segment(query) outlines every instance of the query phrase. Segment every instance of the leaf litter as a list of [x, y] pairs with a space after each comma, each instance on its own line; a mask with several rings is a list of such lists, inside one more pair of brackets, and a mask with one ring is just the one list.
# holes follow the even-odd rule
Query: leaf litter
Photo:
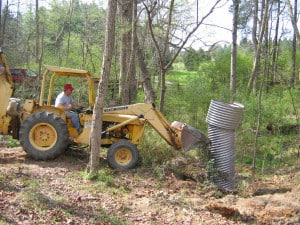
[[[87, 180], [84, 175], [88, 162], [88, 153], [83, 150], [72, 150], [52, 161], [35, 161], [27, 157], [22, 148], [0, 148], [0, 224], [89, 224], [93, 225], [112, 224], [213, 224], [300, 224], [300, 172], [299, 165], [292, 169], [287, 169], [280, 171], [275, 175], [264, 179], [247, 177], [237, 175], [238, 182], [244, 185], [242, 189], [232, 193], [222, 193], [208, 180], [204, 179], [203, 168], [200, 168], [194, 179], [184, 179], [172, 170], [165, 169], [163, 177], [156, 177], [150, 168], [141, 167], [127, 171], [112, 170], [106, 166], [105, 158], [101, 158], [101, 169], [107, 170], [110, 181]], [[201, 180], [196, 180], [201, 172]], [[190, 161], [186, 167], [191, 167]]]

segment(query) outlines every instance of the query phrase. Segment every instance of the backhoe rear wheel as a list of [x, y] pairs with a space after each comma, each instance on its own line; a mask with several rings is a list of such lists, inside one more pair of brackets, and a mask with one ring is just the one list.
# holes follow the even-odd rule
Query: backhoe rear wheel
[[108, 157], [108, 163], [112, 168], [117, 169], [124, 169], [122, 170], [130, 169], [134, 168], [137, 165], [139, 156], [137, 146], [126, 140], [121, 140], [112, 144], [109, 149], [108, 152], [107, 159]]
[[44, 111], [35, 113], [27, 118], [23, 123], [20, 128], [19, 137], [20, 135], [20, 142], [23, 148], [29, 155], [35, 159], [40, 160], [47, 160], [56, 158], [58, 155], [62, 154], [67, 147], [69, 142], [69, 136], [68, 129], [67, 125], [64, 120], [53, 113]]

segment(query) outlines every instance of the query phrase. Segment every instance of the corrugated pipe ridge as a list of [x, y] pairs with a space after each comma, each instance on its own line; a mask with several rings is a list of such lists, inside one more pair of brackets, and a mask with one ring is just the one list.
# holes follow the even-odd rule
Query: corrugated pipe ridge
[[211, 100], [210, 106], [207, 114], [206, 121], [208, 124], [208, 137], [211, 141], [210, 152], [211, 159], [213, 159], [213, 171], [209, 171], [213, 177], [213, 181], [218, 185], [227, 190], [231, 190], [235, 189], [235, 131], [238, 127], [241, 121], [244, 108], [243, 104], [237, 103], [227, 103], [215, 100]]

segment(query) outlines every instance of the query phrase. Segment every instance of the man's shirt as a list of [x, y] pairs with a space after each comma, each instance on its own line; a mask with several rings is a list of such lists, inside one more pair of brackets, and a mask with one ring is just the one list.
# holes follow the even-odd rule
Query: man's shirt
[[55, 101], [55, 107], [56, 107], [60, 106], [58, 105], [67, 106], [73, 103], [74, 101], [72, 97], [71, 96], [67, 96], [64, 92], [61, 92], [57, 97]]

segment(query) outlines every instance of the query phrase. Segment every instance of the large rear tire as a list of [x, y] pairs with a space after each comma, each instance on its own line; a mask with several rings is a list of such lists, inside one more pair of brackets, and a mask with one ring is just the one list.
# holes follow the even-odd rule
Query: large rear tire
[[107, 154], [108, 162], [109, 166], [110, 166], [115, 169], [120, 169], [124, 170], [133, 168], [137, 165], [139, 157], [139, 153], [137, 148], [136, 145], [135, 145], [130, 142], [126, 140], [121, 140], [116, 142], [111, 145], [108, 151], [108, 156]]
[[67, 125], [64, 120], [53, 113], [44, 111], [35, 113], [27, 118], [21, 125], [19, 134], [20, 138], [20, 142], [24, 150], [32, 157], [37, 160], [46, 160], [53, 159], [62, 154], [67, 147], [69, 143], [69, 134]]

